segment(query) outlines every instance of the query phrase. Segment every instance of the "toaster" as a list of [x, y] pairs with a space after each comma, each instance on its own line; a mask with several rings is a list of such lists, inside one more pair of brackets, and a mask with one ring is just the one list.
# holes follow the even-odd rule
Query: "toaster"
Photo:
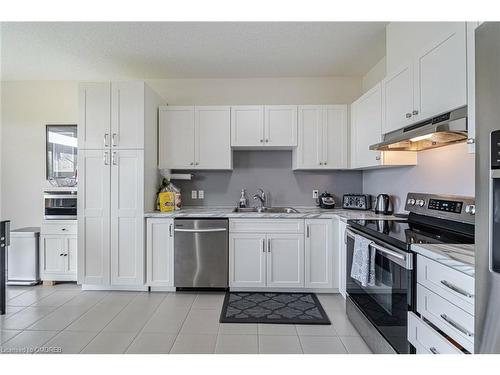
[[371, 195], [365, 194], [344, 194], [343, 197], [343, 203], [342, 207], [345, 209], [362, 210], [370, 210], [372, 203], [372, 199]]

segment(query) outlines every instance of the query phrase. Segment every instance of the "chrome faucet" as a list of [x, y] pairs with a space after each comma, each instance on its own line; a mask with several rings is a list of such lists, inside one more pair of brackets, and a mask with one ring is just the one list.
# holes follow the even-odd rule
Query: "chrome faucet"
[[258, 189], [259, 193], [254, 195], [253, 198], [255, 200], [259, 200], [260, 202], [260, 207], [265, 207], [266, 199], [266, 195], [263, 189], [260, 188]]

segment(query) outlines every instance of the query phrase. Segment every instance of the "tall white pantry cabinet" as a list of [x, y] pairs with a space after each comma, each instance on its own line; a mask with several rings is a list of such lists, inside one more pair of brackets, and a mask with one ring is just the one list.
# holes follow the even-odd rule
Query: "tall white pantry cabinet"
[[156, 189], [159, 181], [157, 167], [157, 136], [158, 108], [162, 103], [162, 99], [142, 81], [129, 81], [127, 82], [103, 82], [81, 83], [79, 89], [79, 119], [78, 134], [79, 156], [78, 225], [78, 282], [84, 285], [107, 287], [117, 286], [140, 287], [145, 284], [145, 251], [144, 210], [154, 210]]

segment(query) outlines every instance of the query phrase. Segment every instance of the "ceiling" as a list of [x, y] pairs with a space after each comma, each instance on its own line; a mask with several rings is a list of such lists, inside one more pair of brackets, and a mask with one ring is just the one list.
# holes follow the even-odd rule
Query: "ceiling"
[[363, 75], [385, 55], [385, 22], [379, 22], [211, 22], [45, 22], [30, 23], [2, 23], [2, 80], [80, 80], [103, 79], [210, 78], [289, 77], [356, 76]]

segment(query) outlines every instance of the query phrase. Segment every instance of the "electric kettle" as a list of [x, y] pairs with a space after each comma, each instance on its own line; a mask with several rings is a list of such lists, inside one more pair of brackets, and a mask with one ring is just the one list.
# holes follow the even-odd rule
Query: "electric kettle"
[[377, 197], [375, 207], [375, 213], [378, 214], [391, 215], [393, 212], [393, 205], [390, 196], [386, 194], [379, 194]]
[[332, 195], [326, 191], [320, 195], [317, 201], [318, 205], [320, 208], [329, 209], [335, 208], [335, 201]]

